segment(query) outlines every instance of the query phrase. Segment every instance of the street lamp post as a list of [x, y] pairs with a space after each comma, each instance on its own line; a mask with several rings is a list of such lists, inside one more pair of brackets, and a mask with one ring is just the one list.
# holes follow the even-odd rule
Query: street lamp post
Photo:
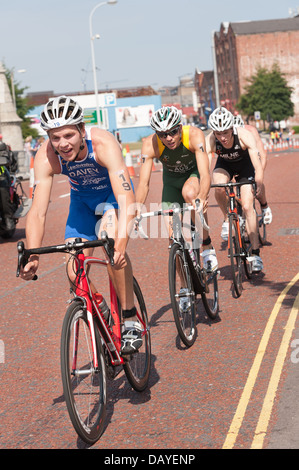
[[109, 1], [102, 2], [96, 5], [92, 10], [89, 17], [89, 28], [90, 32], [91, 50], [92, 65], [94, 81], [94, 86], [96, 102], [96, 111], [98, 126], [100, 127], [99, 101], [98, 92], [98, 88], [96, 72], [95, 56], [94, 49], [94, 39], [98, 39], [100, 37], [98, 33], [94, 36], [93, 37], [92, 30], [92, 17], [96, 9], [107, 4], [113, 5], [112, 4], [117, 4], [117, 0], [107, 0]]

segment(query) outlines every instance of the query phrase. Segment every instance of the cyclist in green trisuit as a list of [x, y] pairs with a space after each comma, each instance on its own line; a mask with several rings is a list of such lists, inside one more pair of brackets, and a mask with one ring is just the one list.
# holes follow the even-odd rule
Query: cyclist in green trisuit
[[[163, 107], [155, 112], [151, 119], [150, 124], [155, 133], [144, 139], [141, 152], [141, 167], [138, 187], [136, 191], [137, 215], [139, 214], [148, 194], [150, 180], [154, 159], [158, 159], [163, 165], [163, 182], [162, 205], [167, 207], [176, 202], [182, 207], [184, 203], [195, 205], [195, 199], [201, 200], [199, 210], [203, 209], [206, 218], [208, 199], [211, 181], [208, 156], [206, 152], [204, 133], [196, 126], [182, 126], [182, 114], [175, 106], [170, 107]], [[210, 266], [213, 270], [218, 268], [217, 257], [208, 232], [203, 229], [203, 248], [202, 255], [204, 267]]]

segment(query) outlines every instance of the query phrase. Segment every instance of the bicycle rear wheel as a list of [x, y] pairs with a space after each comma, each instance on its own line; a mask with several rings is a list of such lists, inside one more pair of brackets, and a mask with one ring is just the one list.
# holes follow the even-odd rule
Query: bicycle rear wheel
[[147, 387], [149, 378], [151, 362], [151, 349], [150, 334], [146, 308], [142, 292], [135, 278], [134, 279], [134, 299], [135, 305], [146, 327], [146, 331], [143, 337], [143, 343], [140, 349], [135, 353], [130, 356], [130, 358], [125, 357], [125, 361], [127, 359], [123, 366], [127, 378], [132, 387], [137, 391], [141, 392]]
[[64, 395], [69, 415], [72, 423], [77, 433], [86, 443], [91, 444], [95, 443], [100, 437], [104, 429], [106, 412], [106, 370], [101, 341], [97, 328], [95, 327], [96, 344], [98, 363], [98, 370], [95, 369], [93, 361], [91, 337], [86, 311], [82, 303], [78, 301], [74, 301], [69, 307], [66, 313], [63, 324], [61, 336], [61, 371]]
[[188, 347], [192, 346], [196, 339], [197, 331], [196, 327], [195, 302], [195, 294], [189, 268], [187, 263], [184, 263], [184, 256], [181, 248], [177, 243], [173, 243], [170, 250], [169, 257], [169, 267], [168, 271], [169, 277], [169, 283], [170, 297], [175, 321], [178, 333], [183, 343]]
[[239, 229], [238, 221], [232, 217], [229, 217], [229, 256], [232, 270], [233, 284], [236, 296], [240, 297], [242, 293], [242, 267], [241, 252], [242, 248], [239, 241], [239, 234], [238, 227]]

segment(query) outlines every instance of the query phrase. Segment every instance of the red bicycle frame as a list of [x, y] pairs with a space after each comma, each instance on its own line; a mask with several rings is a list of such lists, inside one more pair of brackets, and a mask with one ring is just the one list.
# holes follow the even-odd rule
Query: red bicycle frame
[[[86, 274], [89, 265], [96, 264], [107, 266], [109, 261], [90, 256], [86, 256], [80, 252], [76, 258], [77, 264], [77, 270], [75, 296], [83, 300], [86, 307], [87, 315], [91, 338], [92, 350], [94, 365], [95, 369], [98, 368], [98, 361], [96, 349], [94, 318], [103, 339], [105, 343], [113, 366], [117, 366], [123, 364], [124, 360], [120, 354], [121, 340], [121, 327], [118, 303], [116, 292], [111, 279], [109, 279], [110, 301], [111, 309], [110, 313], [113, 320], [113, 325], [111, 328], [102, 312], [91, 288], [90, 283]], [[146, 326], [137, 310], [137, 316], [139, 321], [142, 325], [144, 331], [142, 336], [145, 336]], [[73, 360], [73, 369], [76, 369], [76, 345], [74, 345]], [[78, 339], [78, 325], [75, 325], [76, 331], [74, 337]]]
[[[236, 195], [233, 187], [231, 187], [229, 193], [228, 191], [229, 203], [229, 213], [236, 221], [237, 230], [237, 234], [239, 242], [239, 246], [242, 247], [242, 243], [240, 227], [238, 215], [237, 208], [235, 201], [236, 199]], [[228, 250], [230, 247], [230, 240], [228, 237]], [[241, 205], [241, 199], [240, 201], [239, 199], [240, 203]]]

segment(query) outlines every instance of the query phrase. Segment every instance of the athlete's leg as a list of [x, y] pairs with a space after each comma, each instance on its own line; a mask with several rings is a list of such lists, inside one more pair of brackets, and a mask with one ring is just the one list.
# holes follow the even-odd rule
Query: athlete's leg
[[[215, 188], [215, 197], [221, 211], [223, 215], [224, 221], [228, 222], [227, 221], [228, 216], [227, 215], [227, 198], [225, 190], [225, 188]], [[213, 183], [216, 184], [225, 184], [229, 182], [231, 178], [227, 171], [221, 168], [218, 168], [214, 170], [213, 175]]]
[[241, 188], [241, 195], [242, 205], [244, 212], [246, 220], [246, 226], [248, 233], [249, 238], [252, 245], [252, 250], [257, 250], [259, 247], [259, 243], [257, 221], [257, 216], [254, 207], [254, 196], [251, 185], [242, 185]]
[[[218, 263], [215, 250], [214, 250], [210, 236], [209, 231], [202, 227], [201, 222], [195, 212], [195, 220], [193, 216], [193, 220], [200, 234], [202, 230], [202, 240], [203, 238], [202, 247], [202, 254], [204, 265], [207, 268], [209, 262], [212, 269], [218, 269]], [[197, 196], [199, 192], [200, 186], [200, 182], [199, 178], [195, 176], [191, 176], [185, 183], [182, 190], [182, 194], [186, 203], [191, 204]], [[204, 215], [205, 220], [208, 226], [208, 217], [207, 210]]]
[[[129, 310], [134, 307], [133, 284], [133, 275], [131, 262], [127, 253], [125, 256], [127, 265], [121, 269], [116, 269], [109, 264], [108, 267], [108, 272], [111, 280], [114, 286], [122, 307], [122, 309]], [[107, 232], [109, 238], [117, 238], [118, 223], [117, 216], [117, 210], [109, 209], [103, 216], [101, 222], [99, 233], [100, 234], [103, 230]]]

